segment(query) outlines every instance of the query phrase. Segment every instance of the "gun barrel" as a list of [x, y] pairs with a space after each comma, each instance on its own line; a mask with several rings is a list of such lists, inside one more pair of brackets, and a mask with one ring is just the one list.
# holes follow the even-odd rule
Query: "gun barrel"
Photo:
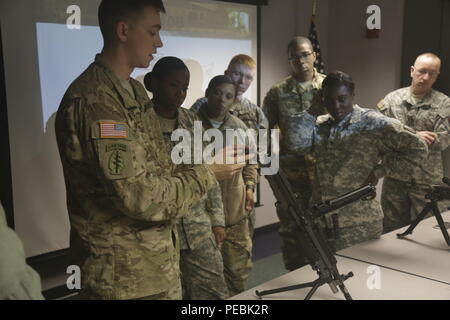
[[369, 184], [360, 188], [351, 191], [343, 195], [333, 199], [324, 201], [315, 205], [312, 210], [315, 216], [315, 217], [319, 217], [344, 206], [351, 203], [361, 199], [373, 199], [376, 194], [376, 187]]

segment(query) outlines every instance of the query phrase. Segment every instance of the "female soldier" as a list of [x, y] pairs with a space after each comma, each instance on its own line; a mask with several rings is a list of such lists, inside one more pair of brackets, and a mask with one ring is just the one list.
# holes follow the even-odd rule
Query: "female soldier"
[[[248, 164], [230, 178], [219, 181], [221, 189], [225, 215], [226, 231], [227, 236], [221, 248], [224, 264], [225, 278], [231, 295], [235, 295], [245, 290], [248, 277], [252, 267], [252, 242], [249, 229], [248, 219], [253, 206], [253, 192], [257, 175], [257, 166]], [[226, 131], [241, 129], [240, 134], [247, 130], [246, 125], [238, 118], [230, 114], [229, 110], [235, 100], [236, 88], [232, 80], [228, 76], [223, 75], [212, 78], [206, 91], [207, 101], [201, 105], [198, 113], [203, 122], [204, 129], [217, 129], [221, 131], [226, 145], [230, 145], [234, 141], [226, 141]], [[241, 136], [242, 142], [246, 138]]]
[[[191, 300], [209, 300], [226, 299], [229, 295], [224, 279], [222, 258], [219, 248], [225, 237], [224, 225], [225, 226], [223, 207], [220, 188], [218, 184], [203, 199], [193, 206], [190, 213], [178, 221], [177, 228], [180, 240], [180, 264], [183, 298]], [[187, 93], [190, 77], [189, 71], [183, 61], [175, 57], [164, 57], [157, 62], [151, 72], [146, 74], [144, 81], [146, 88], [153, 93], [153, 101], [166, 142], [167, 152], [171, 153], [176, 142], [171, 141], [171, 133], [176, 129], [185, 129], [193, 132], [194, 126], [194, 121], [199, 121], [197, 115], [189, 110], [181, 107]], [[187, 165], [179, 165], [180, 170], [181, 168]]]
[[[329, 113], [316, 119], [306, 111], [292, 116], [288, 119], [287, 133], [282, 143], [294, 157], [313, 150], [316, 155], [316, 166], [322, 200], [333, 198], [369, 183], [376, 185], [379, 178], [386, 175], [395, 176], [402, 180], [409, 179], [416, 166], [420, 165], [427, 153], [427, 146], [410, 128], [373, 110], [362, 108], [353, 104], [354, 92], [354, 83], [350, 76], [340, 71], [336, 71], [327, 75], [322, 84], [321, 101]], [[336, 251], [361, 242], [377, 238], [382, 234], [383, 215], [378, 199], [355, 202], [335, 211], [339, 220], [338, 238], [335, 244]], [[332, 220], [328, 216], [325, 222], [327, 229], [333, 230]]]

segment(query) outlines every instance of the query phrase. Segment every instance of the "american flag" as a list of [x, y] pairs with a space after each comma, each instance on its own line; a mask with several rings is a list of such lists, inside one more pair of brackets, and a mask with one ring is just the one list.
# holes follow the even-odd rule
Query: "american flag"
[[113, 122], [101, 122], [100, 125], [100, 134], [101, 138], [126, 138], [127, 136], [127, 128], [125, 123]]
[[316, 53], [316, 59], [314, 65], [314, 66], [319, 73], [325, 73], [324, 63], [322, 57], [321, 52], [321, 48], [319, 42], [317, 31], [315, 24], [315, 15], [311, 15], [311, 21], [309, 33], [308, 37], [312, 44], [313, 48], [313, 49]]

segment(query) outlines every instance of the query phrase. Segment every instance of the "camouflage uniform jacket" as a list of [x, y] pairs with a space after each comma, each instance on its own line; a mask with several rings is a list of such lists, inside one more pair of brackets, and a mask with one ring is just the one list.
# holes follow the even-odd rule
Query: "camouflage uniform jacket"
[[193, 204], [199, 201], [216, 182], [214, 175], [208, 167], [200, 166], [175, 174], [173, 165], [167, 153], [159, 122], [144, 88], [134, 79], [129, 80], [135, 95], [135, 99], [124, 89], [118, 77], [98, 57], [70, 86], [63, 97], [57, 113], [55, 127], [59, 151], [63, 167], [66, 186], [68, 210], [71, 226], [71, 250], [74, 262], [82, 268], [82, 288], [92, 296], [107, 299], [131, 299], [165, 292], [179, 276], [178, 251], [174, 245], [173, 236], [176, 232], [175, 220], [189, 211]]
[[[222, 198], [224, 206], [225, 218], [226, 226], [234, 225], [248, 217], [249, 212], [247, 212], [245, 208], [246, 196], [246, 186], [255, 186], [257, 179], [257, 164], [248, 164], [242, 169], [236, 173], [229, 179], [219, 181], [222, 192]], [[238, 118], [228, 113], [225, 118], [223, 123], [219, 129], [223, 134], [225, 140], [225, 130], [230, 129], [241, 129], [245, 131], [248, 129], [244, 123]], [[206, 114], [206, 104], [203, 104], [198, 113], [199, 116], [203, 123], [205, 130], [213, 128]]]
[[[177, 226], [180, 242], [180, 249], [195, 249], [205, 241], [212, 236], [212, 226], [220, 226], [225, 227], [225, 220], [220, 186], [217, 181], [215, 186], [209, 190], [207, 194], [191, 208], [189, 214], [179, 219]], [[191, 132], [192, 142], [194, 135], [194, 121], [201, 121], [196, 113], [184, 108], [179, 108], [176, 123], [175, 129], [185, 129]], [[169, 132], [162, 131], [168, 148], [168, 153], [171, 154], [173, 147], [178, 143], [171, 140], [171, 135], [173, 130]], [[186, 164], [182, 164], [178, 167], [185, 169], [192, 165]]]
[[[292, 116], [288, 123], [289, 151], [296, 155], [305, 153], [313, 149], [317, 157], [317, 170], [323, 200], [331, 199], [362, 186], [372, 171], [378, 179], [388, 174], [403, 178], [408, 177], [427, 155], [427, 146], [414, 131], [395, 120], [382, 115], [374, 110], [366, 109], [354, 106], [354, 110], [337, 124], [327, 115], [316, 118], [306, 112]], [[361, 224], [369, 224], [381, 221], [383, 217], [378, 200], [374, 199], [369, 201], [358, 201], [333, 212], [338, 214], [340, 227], [350, 227]]]
[[284, 171], [287, 177], [292, 184], [294, 191], [299, 192], [305, 200], [305, 195], [309, 193], [313, 190], [317, 193], [317, 183], [314, 171], [315, 160], [313, 155], [309, 154], [298, 158], [293, 162], [285, 154], [285, 148], [283, 143], [283, 139], [286, 133], [286, 123], [290, 116], [297, 113], [309, 110], [316, 115], [327, 113], [316, 103], [315, 98], [321, 87], [325, 75], [321, 74], [314, 70], [314, 75], [312, 79], [310, 87], [305, 90], [292, 75], [286, 78], [279, 83], [273, 86], [267, 93], [263, 103], [263, 110], [268, 119], [270, 129], [278, 126], [281, 132], [280, 159], [280, 166]]
[[443, 176], [442, 151], [446, 149], [450, 144], [450, 98], [436, 90], [432, 90], [418, 102], [414, 104], [411, 98], [410, 87], [406, 87], [397, 90], [388, 94], [377, 106], [381, 113], [387, 116], [397, 119], [404, 124], [418, 131], [429, 131], [434, 132], [438, 135], [435, 141], [429, 148], [428, 158], [416, 169], [413, 176], [414, 182], [421, 184], [440, 184]]
[[[235, 101], [229, 111], [233, 115], [237, 117], [245, 123], [248, 128], [257, 130], [260, 129], [268, 128], [268, 122], [266, 117], [262, 109], [248, 99], [243, 97], [239, 100], [235, 100]], [[208, 99], [205, 97], [199, 99], [191, 106], [191, 110], [198, 112], [202, 104], [206, 103]]]
[[314, 75], [310, 87], [305, 90], [293, 76], [289, 76], [271, 88], [266, 95], [263, 104], [263, 111], [267, 116], [270, 128], [273, 128], [276, 124], [284, 134], [285, 124], [287, 120], [291, 115], [308, 110], [313, 104], [315, 96], [320, 89], [325, 75], [321, 74], [314, 70]]

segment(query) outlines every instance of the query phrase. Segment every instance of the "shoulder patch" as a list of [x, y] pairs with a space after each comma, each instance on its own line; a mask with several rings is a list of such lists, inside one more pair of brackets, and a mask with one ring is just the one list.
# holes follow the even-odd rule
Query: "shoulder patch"
[[105, 121], [101, 121], [99, 122], [100, 130], [100, 138], [128, 138], [128, 128], [126, 123], [124, 122]]
[[134, 175], [133, 156], [132, 146], [131, 142], [126, 140], [118, 142], [112, 140], [101, 139], [97, 140], [100, 166], [107, 179], [121, 179], [130, 177]]

